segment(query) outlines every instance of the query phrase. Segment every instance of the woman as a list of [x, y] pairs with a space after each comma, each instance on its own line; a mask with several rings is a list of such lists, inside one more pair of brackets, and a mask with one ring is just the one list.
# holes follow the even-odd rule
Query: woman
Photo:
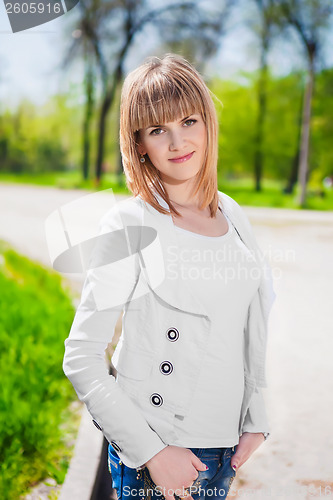
[[[226, 498], [236, 472], [266, 438], [269, 431], [261, 388], [265, 386], [265, 356], [268, 315], [275, 297], [270, 269], [257, 245], [250, 224], [240, 206], [231, 198], [217, 189], [217, 157], [218, 123], [211, 95], [199, 73], [182, 57], [167, 53], [163, 58], [153, 57], [127, 76], [122, 89], [120, 131], [120, 145], [127, 184], [134, 196], [115, 205], [102, 219], [100, 238], [93, 254], [90, 267], [69, 337], [65, 343], [64, 372], [73, 384], [80, 399], [85, 402], [96, 426], [101, 429], [109, 442], [109, 467], [118, 497], [162, 498]], [[112, 358], [117, 374], [116, 381], [106, 370], [103, 353], [113, 334], [120, 311], [124, 311], [122, 333]]]

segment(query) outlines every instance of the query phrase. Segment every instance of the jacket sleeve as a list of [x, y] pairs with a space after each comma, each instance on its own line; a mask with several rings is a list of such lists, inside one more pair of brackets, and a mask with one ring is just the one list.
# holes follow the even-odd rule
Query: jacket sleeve
[[[106, 438], [114, 447], [124, 464], [132, 469], [141, 466], [157, 453], [167, 446], [153, 429], [149, 425], [137, 406], [118, 385], [114, 377], [109, 374], [105, 359], [105, 349], [112, 339], [117, 320], [126, 303], [129, 299], [138, 280], [140, 269], [138, 253], [126, 255], [123, 248], [114, 248], [106, 238], [97, 238], [90, 263], [94, 263], [94, 268], [88, 270], [78, 307], [68, 337], [65, 341], [65, 351], [63, 363], [63, 371], [72, 384], [80, 400], [86, 404], [96, 426], [100, 428]], [[100, 236], [113, 233], [119, 226], [110, 216], [103, 218], [100, 225]]]
[[242, 428], [242, 433], [247, 432], [253, 433], [264, 432], [270, 433], [270, 429], [269, 427], [263, 394], [262, 389], [257, 387], [252, 395], [249, 407], [245, 416]]

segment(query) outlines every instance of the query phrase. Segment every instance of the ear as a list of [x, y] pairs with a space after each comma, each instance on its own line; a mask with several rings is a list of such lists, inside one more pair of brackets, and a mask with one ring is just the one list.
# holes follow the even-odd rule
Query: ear
[[139, 144], [137, 144], [136, 148], [139, 154], [141, 155], [145, 155], [146, 153], [146, 152], [142, 145], [141, 144], [140, 142]]
[[136, 139], [136, 148], [139, 154], [141, 155], [145, 155], [147, 153], [142, 144], [140, 139], [140, 135], [138, 131]]

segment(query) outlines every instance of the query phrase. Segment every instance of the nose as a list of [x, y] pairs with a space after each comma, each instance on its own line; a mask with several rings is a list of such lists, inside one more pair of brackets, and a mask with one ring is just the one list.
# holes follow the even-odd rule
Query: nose
[[169, 149], [170, 151], [181, 150], [184, 142], [184, 139], [182, 135], [179, 131], [172, 131], [170, 134], [170, 140]]

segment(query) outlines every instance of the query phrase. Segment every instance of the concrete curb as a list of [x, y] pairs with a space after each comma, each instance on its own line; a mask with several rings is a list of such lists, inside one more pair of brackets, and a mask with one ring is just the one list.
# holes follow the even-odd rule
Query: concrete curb
[[77, 438], [72, 459], [64, 482], [58, 500], [90, 500], [93, 493], [96, 478], [101, 456], [103, 441], [103, 435], [92, 423], [92, 419], [84, 404], [82, 407], [82, 416]]

